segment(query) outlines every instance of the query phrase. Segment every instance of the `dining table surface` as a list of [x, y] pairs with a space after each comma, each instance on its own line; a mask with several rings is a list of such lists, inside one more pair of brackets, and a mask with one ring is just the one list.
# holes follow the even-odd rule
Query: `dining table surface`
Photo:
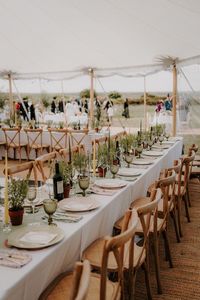
[[[55, 218], [54, 222], [57, 224], [57, 228], [63, 233], [63, 237], [61, 241], [48, 247], [41, 247], [41, 249], [19, 249], [18, 252], [22, 251], [29, 254], [30, 261], [20, 268], [13, 268], [9, 266], [1, 265], [1, 254], [0, 257], [0, 299], [11, 300], [36, 300], [42, 292], [52, 281], [57, 276], [63, 272], [72, 270], [75, 262], [81, 259], [82, 252], [95, 240], [106, 235], [111, 235], [115, 221], [122, 217], [132, 201], [140, 197], [146, 196], [147, 188], [156, 180], [157, 180], [162, 169], [172, 167], [174, 160], [179, 158], [182, 153], [183, 142], [181, 137], [171, 139], [166, 143], [167, 147], [162, 147], [162, 149], [155, 148], [143, 155], [141, 159], [134, 158], [130, 168], [124, 166], [121, 170], [121, 176], [117, 175], [117, 179], [110, 179], [90, 178], [94, 184], [85, 197], [79, 194], [71, 196], [66, 200], [59, 202], [59, 207], [64, 208], [66, 204], [70, 206], [76, 203], [81, 208], [89, 202], [95, 204], [87, 209], [73, 212], [76, 218], [61, 220]], [[35, 214], [25, 213], [24, 218], [23, 225], [12, 227], [11, 233], [3, 232], [1, 224], [0, 231], [0, 251], [9, 251], [16, 248], [8, 248], [7, 240], [9, 240], [9, 234], [13, 235], [18, 231], [28, 227], [29, 231], [33, 228], [37, 227], [39, 232], [47, 222], [47, 220], [42, 205]], [[39, 197], [44, 198], [48, 197], [48, 185], [41, 188]]]

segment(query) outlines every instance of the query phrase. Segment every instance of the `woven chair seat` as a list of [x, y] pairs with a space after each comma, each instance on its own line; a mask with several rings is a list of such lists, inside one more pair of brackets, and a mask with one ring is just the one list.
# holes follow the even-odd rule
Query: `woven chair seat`
[[[66, 299], [64, 300], [68, 300], [72, 299], [70, 298], [73, 282], [73, 273], [66, 275], [59, 281], [56, 279], [49, 287], [49, 291], [50, 289], [51, 293], [46, 299], [49, 300], [61, 300]], [[91, 274], [90, 282], [88, 292], [86, 299], [89, 300], [99, 299], [100, 291], [100, 276], [97, 274]], [[116, 285], [115, 283], [108, 280], [107, 281], [106, 289], [107, 299], [113, 299], [113, 295], [115, 294], [116, 289]]]
[[27, 147], [27, 144], [25, 143], [19, 143], [21, 144], [17, 143], [10, 143], [9, 142], [8, 147], [16, 148], [23, 147]]

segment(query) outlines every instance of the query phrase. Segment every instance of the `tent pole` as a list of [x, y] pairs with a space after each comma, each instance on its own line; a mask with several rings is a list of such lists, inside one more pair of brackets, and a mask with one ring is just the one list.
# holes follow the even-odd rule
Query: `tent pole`
[[90, 107], [89, 120], [89, 124], [90, 126], [88, 127], [92, 128], [93, 124], [94, 114], [94, 71], [93, 69], [89, 69], [90, 79]]
[[174, 62], [173, 69], [173, 105], [172, 112], [173, 120], [172, 125], [173, 123], [172, 132], [172, 136], [176, 136], [176, 110], [177, 94], [177, 70], [176, 65]]
[[12, 74], [10, 73], [8, 74], [9, 88], [9, 95], [10, 109], [10, 117], [12, 117], [14, 113], [13, 100], [12, 85]]
[[144, 129], [146, 133], [147, 127], [147, 104], [146, 89], [146, 78], [144, 75]]

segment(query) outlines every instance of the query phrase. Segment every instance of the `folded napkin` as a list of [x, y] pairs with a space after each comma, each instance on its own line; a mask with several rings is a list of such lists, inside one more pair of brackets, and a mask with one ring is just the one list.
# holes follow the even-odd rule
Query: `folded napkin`
[[115, 194], [116, 192], [116, 190], [107, 189], [98, 187], [95, 185], [93, 186], [92, 186], [90, 190], [94, 193], [96, 194], [103, 195], [111, 196]]
[[49, 233], [45, 231], [31, 231], [29, 232], [28, 232], [18, 240], [22, 241], [20, 242], [32, 243], [36, 244], [45, 245], [52, 241], [58, 235], [54, 233]]
[[0, 252], [0, 265], [6, 266], [14, 268], [18, 268], [22, 267], [28, 263], [32, 260], [32, 258], [30, 254], [26, 252], [17, 250], [9, 250], [1, 249]]
[[[75, 223], [80, 221], [83, 217], [84, 216], [73, 215], [67, 214], [63, 212], [63, 213], [56, 212], [52, 217], [55, 221], [59, 221], [63, 222], [72, 223], [74, 222]], [[44, 217], [47, 218], [49, 217], [45, 215]]]

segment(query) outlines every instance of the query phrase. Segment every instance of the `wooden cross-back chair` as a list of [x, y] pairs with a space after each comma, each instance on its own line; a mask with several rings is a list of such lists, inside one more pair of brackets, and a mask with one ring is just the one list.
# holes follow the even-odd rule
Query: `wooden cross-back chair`
[[50, 138], [51, 144], [50, 151], [59, 151], [61, 149], [67, 148], [68, 138], [68, 133], [69, 133], [68, 129], [55, 129], [49, 128], [48, 130], [50, 134]]
[[194, 152], [190, 152], [190, 155], [184, 157], [182, 160], [180, 173], [177, 179], [177, 185], [175, 190], [175, 194], [177, 206], [178, 217], [178, 221], [179, 233], [181, 237], [183, 236], [182, 232], [181, 217], [181, 207], [182, 201], [184, 202], [186, 218], [187, 218], [188, 222], [190, 222], [189, 207], [190, 203], [188, 187], [189, 180], [191, 167], [194, 157]]
[[[160, 203], [162, 200], [162, 193], [160, 188], [156, 189], [152, 188], [150, 197], [142, 197], [135, 200], [131, 203], [130, 209], [136, 209], [139, 213], [141, 208], [142, 209], [151, 208], [148, 206], [150, 203], [154, 203], [153, 206], [154, 207], [152, 212], [151, 213], [150, 226], [148, 231], [144, 228], [144, 224], [142, 224], [143, 221], [139, 223], [136, 229], [136, 234], [143, 237], [145, 233], [145, 235], [150, 232], [151, 235], [155, 233], [157, 235], [158, 229], [160, 229], [163, 221], [161, 220], [157, 220], [158, 216], [158, 207]], [[157, 284], [159, 293], [163, 292], [162, 291], [159, 273], [159, 269], [158, 260], [157, 258], [155, 261], [156, 262], [157, 270]], [[115, 223], [114, 227], [118, 232], [124, 230], [122, 229], [123, 225], [123, 219], [121, 218]], [[150, 294], [148, 284], [149, 281], [147, 276], [148, 276], [149, 271], [148, 266], [149, 268], [148, 263], [144, 268], [148, 267], [147, 268], [148, 273], [144, 275], [146, 276], [147, 293], [149, 297]], [[148, 261], [148, 245], [146, 244], [146, 255]], [[154, 247], [155, 249], [154, 253], [156, 257], [158, 249], [158, 248]], [[135, 276], [139, 266], [139, 264], [138, 263], [138, 267], [136, 267], [134, 276]], [[155, 238], [155, 245], [157, 245], [157, 236]], [[146, 222], [147, 222], [149, 218], [149, 214], [147, 220], [146, 218]], [[142, 263], [141, 259], [137, 261]], [[147, 236], [145, 242], [146, 243], [147, 243]], [[148, 224], [146, 224], [147, 228], [148, 228]], [[134, 283], [135, 279], [134, 279], [133, 284], [134, 286]], [[151, 299], [151, 297], [148, 298]]]
[[[158, 200], [158, 213], [152, 217], [150, 229], [150, 234], [153, 238], [153, 252], [154, 256], [156, 273], [157, 287], [158, 293], [161, 294], [162, 290], [160, 270], [159, 255], [159, 239], [161, 234], [163, 235], [165, 247], [166, 257], [169, 262], [169, 267], [173, 267], [170, 249], [169, 245], [168, 232], [168, 217], [170, 209], [174, 201], [174, 193], [175, 187], [176, 175], [174, 171], [166, 171], [166, 177], [162, 178], [155, 182], [155, 188], [157, 189], [157, 193], [156, 197]], [[131, 204], [133, 208], [137, 209], [141, 207], [150, 201], [149, 197], [144, 197], [136, 200]], [[136, 231], [138, 235], [143, 235], [143, 230], [141, 225]], [[151, 199], [152, 201], [154, 193], [154, 189], [152, 189], [151, 194]]]
[[[34, 162], [27, 162], [14, 166], [8, 167], [8, 176], [12, 178], [14, 175], [16, 178], [16, 175], [21, 178], [31, 180], [29, 179], [33, 179], [35, 183], [36, 187], [37, 185], [37, 174], [35, 164]], [[5, 174], [5, 169], [4, 172]], [[33, 178], [32, 176], [33, 174]]]
[[[125, 218], [126, 228], [131, 216], [133, 215], [133, 220], [131, 226], [124, 231], [121, 235], [113, 237], [106, 236], [103, 240], [102, 256], [100, 262], [101, 268], [101, 272], [99, 276], [99, 274], [91, 273], [89, 287], [86, 299], [115, 300], [120, 299], [123, 294], [124, 290], [124, 276], [123, 272], [124, 260], [124, 249], [126, 244], [131, 240], [134, 242], [135, 229], [138, 221], [137, 212], [135, 210], [126, 212]], [[56, 284], [53, 285], [54, 288], [53, 291], [51, 289], [50, 297], [40, 298], [40, 300], [47, 299], [75, 299], [68, 297], [69, 291], [68, 286], [70, 286], [72, 281], [72, 276], [70, 279], [70, 275], [66, 275], [61, 281], [57, 280]], [[118, 274], [118, 278], [117, 282], [112, 282], [108, 279], [107, 275], [110, 268], [109, 266], [110, 256], [115, 263], [117, 270]], [[82, 298], [75, 298], [76, 300], [80, 300]], [[62, 288], [62, 295], [59, 294]], [[131, 258], [130, 261], [131, 264]]]
[[27, 151], [28, 159], [30, 159], [30, 154], [31, 150], [35, 150], [36, 155], [36, 159], [38, 156], [38, 152], [41, 156], [44, 149], [46, 149], [48, 153], [50, 150], [50, 145], [47, 145], [43, 144], [42, 139], [43, 129], [24, 129], [25, 133], [26, 132], [28, 143], [27, 147]]
[[47, 182], [46, 181], [52, 174], [52, 172], [55, 160], [57, 158], [57, 154], [59, 154], [55, 151], [47, 154], [45, 154], [37, 158], [35, 161], [36, 168], [37, 168], [41, 176], [43, 182]]
[[13, 149], [14, 153], [14, 159], [16, 159], [16, 151], [18, 151], [19, 155], [19, 159], [21, 162], [21, 149], [24, 148], [26, 152], [27, 157], [28, 157], [27, 150], [27, 143], [22, 143], [21, 140], [21, 135], [20, 133], [21, 129], [19, 128], [2, 128], [3, 131], [5, 136], [6, 143], [6, 147], [7, 151], [11, 148]]
[[[74, 154], [77, 153], [81, 153], [85, 154], [85, 146], [82, 144], [78, 145], [80, 146], [72, 146], [71, 151], [72, 158], [71, 159], [72, 159]], [[70, 152], [69, 147], [68, 149], [61, 149], [59, 152], [59, 153], [63, 159], [66, 159], [64, 160], [68, 161], [70, 160]]]
[[39, 300], [43, 300], [47, 299], [51, 300], [59, 299], [64, 300], [62, 299], [79, 300], [85, 300], [87, 297], [90, 280], [91, 273], [90, 272], [90, 264], [88, 260], [86, 260], [82, 262], [76, 262], [75, 266], [74, 271], [75, 272], [67, 274], [65, 273], [61, 274], [46, 288], [44, 292], [40, 295]]
[[190, 178], [198, 178], [199, 181], [200, 179], [200, 155], [197, 154], [199, 148], [198, 145], [194, 144], [193, 143], [189, 149], [189, 151], [194, 151], [195, 153], [195, 157], [192, 165], [192, 169], [190, 174]]
[[89, 142], [88, 138], [88, 134], [89, 130], [87, 129], [84, 129], [80, 130], [69, 130], [69, 136], [71, 143], [72, 146], [79, 146], [84, 143], [84, 144], [88, 144]]

